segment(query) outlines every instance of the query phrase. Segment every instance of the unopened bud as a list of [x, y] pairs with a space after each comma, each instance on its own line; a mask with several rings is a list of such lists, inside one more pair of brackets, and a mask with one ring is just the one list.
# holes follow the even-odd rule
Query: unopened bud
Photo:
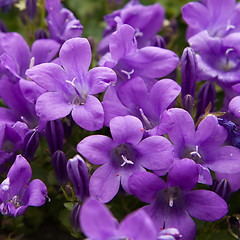
[[37, 0], [27, 0], [26, 3], [26, 9], [27, 15], [30, 20], [33, 20], [35, 18], [37, 11]]
[[24, 137], [23, 149], [22, 153], [23, 157], [24, 157], [29, 161], [31, 161], [39, 145], [39, 143], [40, 135], [38, 131], [34, 129], [27, 132]]
[[58, 150], [63, 150], [63, 142], [64, 132], [62, 124], [60, 120], [58, 119], [59, 120], [50, 121], [46, 122], [45, 133], [46, 133], [46, 137], [49, 147], [49, 149], [52, 155]]
[[220, 196], [226, 201], [228, 200], [231, 194], [231, 187], [229, 182], [227, 182], [229, 181], [225, 179], [221, 180], [215, 179], [214, 178], [213, 183], [210, 188], [210, 190], [215, 192]]
[[197, 119], [202, 115], [204, 114], [206, 109], [209, 104], [210, 102], [211, 104], [211, 110], [209, 111], [213, 111], [215, 105], [215, 101], [216, 95], [215, 86], [212, 82], [208, 81], [202, 85], [202, 86], [199, 92], [197, 103], [197, 110], [196, 119]]
[[81, 155], [76, 155], [74, 158], [70, 159], [69, 160], [67, 164], [67, 172], [70, 179], [74, 186], [75, 190], [76, 197], [82, 202], [88, 197], [89, 197], [89, 178], [88, 169], [85, 162], [80, 156]]
[[66, 167], [67, 163], [67, 160], [65, 155], [63, 151], [59, 150], [57, 150], [52, 156], [52, 162], [56, 175], [57, 178], [60, 184], [63, 185], [67, 183], [68, 179]]
[[42, 29], [38, 29], [35, 33], [35, 38], [36, 40], [41, 39], [48, 39], [48, 37], [46, 31]]
[[184, 98], [184, 102], [183, 106], [184, 104], [184, 108], [190, 115], [192, 112], [194, 104], [194, 100], [192, 96], [189, 94], [187, 94]]
[[196, 88], [197, 77], [198, 79], [197, 70], [197, 62], [196, 55], [192, 48], [188, 47], [184, 49], [181, 59], [181, 69], [182, 89], [182, 101], [184, 109], [186, 108], [184, 99], [187, 94], [191, 95], [194, 101]]
[[73, 208], [71, 214], [71, 221], [73, 229], [77, 232], [81, 231], [80, 230], [80, 224], [79, 217], [81, 206], [81, 204], [80, 203], [76, 203]]

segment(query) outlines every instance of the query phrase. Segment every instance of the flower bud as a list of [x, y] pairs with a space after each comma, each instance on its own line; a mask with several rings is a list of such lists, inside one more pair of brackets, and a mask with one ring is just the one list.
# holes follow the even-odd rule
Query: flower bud
[[66, 167], [67, 163], [67, 160], [65, 155], [63, 151], [59, 150], [57, 150], [52, 156], [52, 162], [56, 175], [57, 178], [60, 184], [63, 185], [67, 183], [68, 179]]
[[75, 203], [75, 204], [72, 210], [71, 215], [71, 221], [73, 229], [77, 232], [81, 231], [80, 230], [80, 224], [79, 217], [81, 206], [81, 204], [79, 203]]
[[208, 81], [204, 83], [201, 88], [198, 95], [197, 106], [197, 111], [196, 118], [197, 120], [200, 116], [204, 114], [206, 109], [210, 102], [211, 104], [211, 110], [212, 112], [214, 108], [216, 95], [215, 86], [212, 82]]
[[26, 10], [28, 18], [32, 21], [35, 17], [37, 12], [37, 0], [27, 0], [26, 3]]
[[164, 38], [162, 36], [158, 35], [156, 35], [153, 39], [151, 45], [152, 46], [154, 46], [162, 48], [166, 48], [166, 44]]
[[184, 98], [184, 102], [183, 106], [184, 104], [184, 109], [190, 113], [188, 114], [191, 114], [193, 109], [194, 104], [194, 100], [192, 96], [189, 94], [187, 94], [187, 96], [186, 94]]
[[70, 179], [73, 184], [75, 189], [76, 196], [82, 203], [88, 196], [89, 198], [89, 177], [88, 170], [87, 166], [85, 162], [80, 156], [81, 155], [76, 155], [74, 158], [70, 159], [69, 160], [67, 164], [67, 172]]
[[34, 129], [27, 132], [24, 137], [23, 145], [22, 156], [26, 158], [29, 161], [31, 161], [39, 145], [40, 134], [39, 134], [38, 130], [37, 130]]
[[58, 150], [63, 150], [63, 142], [64, 132], [62, 124], [60, 120], [58, 119], [59, 120], [50, 121], [46, 122], [45, 130], [46, 136], [47, 141], [49, 146], [49, 149], [52, 155]]
[[46, 31], [42, 29], [37, 29], [37, 31], [35, 33], [35, 38], [36, 40], [41, 39], [48, 39], [48, 37]]
[[184, 49], [181, 59], [181, 68], [182, 88], [182, 101], [184, 109], [186, 108], [184, 99], [187, 94], [191, 95], [194, 101], [196, 88], [197, 76], [197, 61], [195, 53], [192, 48], [188, 47]]
[[2, 32], [6, 33], [7, 31], [7, 29], [5, 25], [1, 20], [0, 22], [0, 32]]
[[228, 200], [231, 194], [231, 187], [229, 182], [227, 181], [229, 180], [223, 179], [221, 180], [215, 179], [214, 178], [213, 183], [210, 188], [210, 190], [215, 192], [220, 196], [226, 201]]

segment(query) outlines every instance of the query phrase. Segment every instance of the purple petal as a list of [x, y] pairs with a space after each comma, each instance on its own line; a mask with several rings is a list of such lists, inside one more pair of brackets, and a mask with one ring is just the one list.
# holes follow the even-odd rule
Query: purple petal
[[197, 190], [190, 192], [185, 195], [187, 199], [187, 205], [186, 203], [188, 213], [192, 216], [198, 219], [205, 221], [215, 221], [225, 216], [228, 211], [228, 207], [226, 202], [219, 196], [214, 192], [205, 190]]
[[0, 123], [3, 122], [3, 123], [14, 124], [18, 119], [16, 115], [10, 110], [6, 108], [2, 107], [0, 107]]
[[120, 180], [119, 169], [115, 168], [111, 165], [109, 163], [105, 163], [105, 164], [99, 167], [92, 175], [90, 179], [90, 187], [89, 185], [90, 192], [90, 196], [94, 197], [100, 201], [105, 203], [108, 202], [114, 198], [118, 191], [120, 186]]
[[124, 24], [115, 32], [111, 35], [109, 45], [109, 49], [113, 59], [116, 62], [120, 60], [122, 58], [130, 54], [135, 52], [137, 47], [137, 44], [133, 42], [134, 40], [135, 29], [132, 27], [126, 24]]
[[116, 74], [115, 73], [112, 69], [105, 67], [97, 67], [93, 68], [89, 71], [87, 76], [87, 80], [89, 84], [89, 88], [90, 88], [89, 94], [95, 94], [103, 92], [110, 84], [114, 84], [117, 80]]
[[129, 116], [120, 117], [116, 117], [110, 121], [110, 129], [112, 136], [113, 139], [116, 144], [120, 144], [125, 142], [134, 145], [140, 142], [143, 136], [143, 127], [141, 122], [138, 118], [131, 116], [127, 115]]
[[123, 116], [130, 115], [130, 111], [125, 107], [119, 99], [115, 89], [113, 86], [110, 86], [107, 90], [104, 96], [103, 102], [102, 103], [104, 111], [104, 125], [109, 126], [109, 123], [112, 118], [119, 116]]
[[90, 45], [87, 39], [85, 38], [74, 38], [67, 40], [62, 46], [60, 50], [59, 55], [61, 62], [65, 70], [70, 77], [70, 81], [75, 78], [77, 78], [81, 81], [84, 81], [85, 76], [88, 71], [91, 61], [91, 50]]
[[163, 112], [163, 111], [167, 109], [169, 106], [175, 99], [179, 94], [181, 90], [181, 87], [174, 81], [170, 79], [161, 79], [163, 80], [157, 82], [152, 88], [150, 92], [149, 99], [152, 105], [153, 106], [154, 106], [155, 111], [158, 115], [159, 117]]
[[47, 197], [47, 189], [45, 185], [42, 181], [38, 179], [34, 179], [34, 180], [30, 182], [30, 183], [27, 187], [23, 197], [22, 200], [24, 204], [24, 205], [31, 206], [42, 206], [45, 202], [45, 197]]
[[212, 183], [212, 177], [210, 172], [208, 168], [201, 166], [203, 165], [197, 164], [198, 165], [199, 173], [199, 177], [198, 182], [201, 183], [209, 185], [213, 184]]
[[36, 105], [36, 112], [40, 119], [47, 121], [55, 120], [66, 116], [70, 113], [73, 107], [73, 105], [68, 103], [64, 98], [62, 94], [61, 93], [53, 92], [49, 92], [42, 94], [38, 99]]
[[95, 96], [89, 95], [88, 96], [86, 102], [82, 105], [74, 105], [72, 113], [73, 120], [81, 127], [89, 131], [93, 131], [101, 129], [103, 125], [104, 118], [104, 114], [102, 106], [100, 102]]
[[109, 137], [101, 135], [92, 135], [94, 136], [89, 136], [83, 139], [77, 146], [77, 151], [81, 154], [89, 161], [94, 164], [98, 165], [106, 163], [110, 158], [110, 151], [113, 147], [113, 141]]
[[177, 186], [181, 188], [181, 190], [185, 191], [189, 191], [193, 189], [196, 185], [198, 181], [199, 173], [198, 167], [193, 160], [189, 159], [185, 158], [187, 159], [183, 159], [176, 161], [170, 169], [168, 174], [167, 181], [168, 185], [171, 187]]
[[228, 174], [232, 173], [233, 174], [239, 172], [240, 172], [240, 149], [237, 148], [232, 146], [224, 146], [217, 149], [207, 156], [208, 161], [206, 161], [206, 166], [210, 168], [212, 170], [220, 173], [224, 173]]
[[148, 239], [149, 240], [156, 240], [157, 238], [157, 230], [151, 219], [146, 212], [142, 210], [139, 210], [135, 212], [130, 214], [124, 219], [122, 221], [120, 224], [119, 228], [119, 232], [121, 236], [126, 236], [131, 239], [144, 240]]
[[14, 163], [10, 169], [7, 175], [7, 179], [8, 177], [10, 181], [9, 192], [9, 199], [12, 199], [14, 196], [19, 194], [22, 190], [28, 183], [30, 180], [32, 175], [32, 171], [30, 166], [28, 162], [25, 158], [18, 154]]
[[177, 149], [174, 150], [178, 153], [181, 150], [183, 146], [191, 145], [195, 145], [195, 127], [194, 122], [190, 114], [186, 111], [182, 109], [176, 108], [167, 111], [166, 114], [167, 115], [172, 118], [173, 126], [168, 132], [168, 135], [170, 139], [174, 144]]
[[56, 55], [61, 45], [57, 42], [55, 40], [49, 39], [39, 39], [34, 42], [31, 49], [32, 55], [35, 58], [34, 65], [37, 65], [43, 63], [50, 62]]
[[227, 133], [226, 129], [218, 124], [218, 121], [216, 116], [213, 115], [209, 115], [201, 121], [196, 132], [196, 141], [198, 146], [204, 151], [208, 151], [213, 148], [217, 148], [223, 144], [227, 137]]
[[85, 201], [85, 202], [82, 206], [80, 212], [80, 220], [81, 228], [84, 234], [89, 238], [102, 240], [109, 239], [115, 235], [117, 231], [117, 223], [115, 219], [113, 217], [111, 213], [105, 205], [94, 199], [89, 199]]
[[145, 172], [139, 171], [133, 174], [133, 175], [129, 177], [129, 187], [130, 191], [142, 201], [147, 203], [151, 203], [155, 197], [158, 191], [163, 189], [167, 187], [167, 185], [161, 178], [156, 175], [149, 172]]
[[239, 118], [240, 116], [240, 96], [237, 96], [235, 97], [230, 101], [229, 106], [229, 110], [235, 117]]
[[66, 81], [68, 78], [65, 72], [62, 68], [62, 67], [56, 64], [52, 63], [45, 63], [38, 65], [31, 68], [26, 71], [26, 73], [27, 77], [28, 77], [35, 82], [41, 87], [49, 91], [61, 91], [63, 87], [66, 83]]
[[172, 51], [161, 48], [155, 47], [153, 47], [149, 46], [151, 47], [146, 47], [142, 48], [135, 53], [129, 56], [124, 58], [124, 63], [130, 67], [130, 68], [134, 69], [137, 74], [142, 77], [153, 78], [160, 78], [172, 72], [177, 66], [179, 62], [179, 59], [177, 55], [173, 52]]
[[148, 169], [154, 170], [158, 170], [170, 167], [173, 161], [173, 154], [174, 150], [173, 146], [166, 138], [159, 136], [153, 136], [145, 139], [139, 143], [138, 148], [139, 153], [140, 152], [141, 156], [139, 160], [140, 164], [144, 167]]

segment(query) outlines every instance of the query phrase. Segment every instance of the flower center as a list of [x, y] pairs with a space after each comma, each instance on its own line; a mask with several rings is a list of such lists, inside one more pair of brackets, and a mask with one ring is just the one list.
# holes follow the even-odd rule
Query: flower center
[[180, 191], [179, 187], [171, 187], [164, 190], [164, 197], [168, 203], [168, 205], [172, 208], [174, 203], [174, 199], [175, 201], [180, 195]]
[[151, 123], [147, 117], [144, 113], [142, 109], [143, 108], [139, 108], [139, 111], [142, 119], [145, 126], [146, 130], [152, 129], [153, 127]]
[[125, 144], [121, 144], [113, 149], [112, 149], [111, 153], [111, 157], [116, 164], [121, 167], [132, 165], [134, 165], [135, 153], [135, 152], [131, 145], [124, 143]]
[[187, 158], [191, 159], [195, 161], [195, 163], [200, 164], [204, 163], [203, 162], [203, 160], [201, 154], [199, 152], [199, 147], [196, 145], [194, 150], [191, 146], [191, 148], [186, 147], [182, 153], [181, 158]]

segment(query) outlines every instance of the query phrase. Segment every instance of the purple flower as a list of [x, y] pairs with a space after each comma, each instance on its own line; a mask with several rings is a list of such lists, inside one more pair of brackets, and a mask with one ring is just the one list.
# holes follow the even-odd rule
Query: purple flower
[[194, 222], [190, 216], [205, 221], [214, 221], [223, 217], [228, 211], [226, 202], [214, 192], [205, 190], [199, 190], [191, 191], [196, 185], [198, 181], [198, 166], [190, 159], [186, 159], [175, 162], [173, 166], [169, 170], [166, 183], [159, 177], [149, 172], [135, 172], [129, 179], [129, 187], [131, 190], [140, 200], [151, 204], [143, 208], [150, 216], [158, 229], [164, 226], [166, 228], [177, 228], [183, 236], [182, 240], [193, 240], [196, 232], [196, 227]]
[[150, 85], [149, 79], [156, 78], [160, 78], [172, 72], [176, 67], [178, 65], [179, 59], [177, 55], [171, 51], [166, 49], [151, 46], [138, 49], [137, 44], [135, 37], [135, 29], [129, 25], [123, 24], [111, 35], [109, 45], [109, 52], [104, 55], [100, 60], [99, 65], [102, 66], [106, 66], [114, 69], [118, 76], [118, 85], [125, 81], [138, 76], [142, 78], [146, 81], [147, 85]]
[[153, 136], [142, 140], [143, 134], [143, 126], [141, 122], [138, 118], [131, 116], [126, 116], [122, 117], [115, 117], [110, 122], [110, 130], [113, 139], [102, 135], [95, 135], [89, 136], [82, 140], [77, 146], [77, 151], [89, 160], [92, 164], [101, 165], [93, 174], [90, 180], [90, 195], [95, 197], [102, 202], [109, 202], [117, 193], [121, 184], [123, 188], [127, 193], [131, 193], [128, 186], [128, 179], [131, 174], [137, 170], [144, 171], [145, 169], [158, 170], [165, 169], [171, 165], [173, 157], [173, 148], [170, 142], [166, 138], [159, 136]]
[[66, 41], [60, 50], [59, 57], [62, 67], [53, 63], [46, 63], [31, 68], [27, 70], [26, 75], [40, 86], [48, 91], [42, 94], [38, 99], [36, 105], [36, 111], [40, 119], [47, 121], [55, 120], [67, 116], [71, 111], [74, 121], [81, 127], [91, 131], [94, 130], [101, 129], [103, 125], [103, 110], [101, 102], [93, 95], [102, 92], [112, 83], [116, 83], [116, 75], [113, 70], [105, 67], [92, 68], [89, 72], [88, 69], [91, 62], [91, 49], [88, 40], [84, 38], [73, 38]]
[[162, 26], [165, 15], [163, 7], [158, 3], [151, 5], [145, 6], [141, 4], [138, 0], [130, 0], [121, 10], [117, 10], [110, 14], [105, 16], [104, 19], [107, 25], [104, 31], [104, 37], [100, 42], [98, 46], [98, 53], [105, 54], [108, 50], [109, 40], [112, 33], [116, 30], [117, 26], [117, 22], [122, 22], [123, 24], [127, 24], [131, 26], [136, 30], [135, 35], [138, 43], [138, 47], [141, 48], [145, 46], [149, 46], [157, 33], [159, 32]]
[[205, 0], [204, 4], [197, 2], [191, 2], [182, 7], [182, 12], [183, 18], [188, 25], [187, 35], [188, 39], [192, 36], [201, 32], [202, 31], [206, 31], [212, 37], [223, 37], [230, 33], [234, 32], [239, 31], [240, 27], [239, 8], [239, 3], [236, 4], [236, 0]]
[[139, 210], [130, 214], [122, 220], [120, 225], [105, 205], [94, 199], [88, 199], [82, 206], [80, 212], [80, 220], [81, 228], [83, 232], [88, 238], [90, 240], [123, 239], [146, 240], [157, 240], [157, 231], [154, 225], [148, 215], [143, 211]]
[[189, 113], [182, 109], [175, 108], [168, 110], [166, 114], [168, 118], [173, 124], [171, 130], [168, 131], [168, 135], [171, 141], [174, 145], [175, 160], [187, 158], [193, 159], [198, 164], [199, 170], [199, 182], [206, 184], [212, 184], [212, 178], [209, 169], [214, 171], [228, 174], [232, 173], [236, 173], [240, 171], [240, 149], [232, 146], [222, 146], [227, 138], [227, 133], [226, 129], [218, 124], [218, 121], [216, 116], [209, 114], [201, 121], [196, 132], [193, 120]]
[[155, 83], [149, 92], [142, 78], [136, 77], [122, 84], [117, 90], [113, 87], [108, 88], [104, 96], [103, 102], [104, 114], [104, 123], [108, 126], [111, 119], [117, 116], [121, 116], [132, 115], [138, 117], [142, 122], [144, 129], [151, 135], [156, 132], [161, 135], [166, 133], [166, 123], [161, 121], [161, 117], [163, 113], [169, 106], [173, 102], [180, 92], [181, 88], [175, 81], [168, 79], [163, 79]]
[[65, 41], [72, 38], [77, 37], [81, 37], [83, 27], [80, 23], [80, 21], [76, 19], [73, 13], [69, 10], [61, 6], [61, 1], [59, 0], [52, 0], [50, 1], [46, 1], [46, 5], [45, 6], [48, 12], [47, 20], [50, 33], [50, 37], [55, 40], [62, 44]]
[[1, 183], [0, 188], [0, 210], [3, 215], [8, 215], [16, 217], [24, 213], [28, 206], [42, 206], [45, 202], [45, 197], [47, 197], [47, 189], [44, 183], [40, 179], [35, 179], [29, 183], [31, 178], [32, 174], [31, 168], [27, 160], [20, 155], [18, 155], [14, 163], [10, 169], [5, 180]]

